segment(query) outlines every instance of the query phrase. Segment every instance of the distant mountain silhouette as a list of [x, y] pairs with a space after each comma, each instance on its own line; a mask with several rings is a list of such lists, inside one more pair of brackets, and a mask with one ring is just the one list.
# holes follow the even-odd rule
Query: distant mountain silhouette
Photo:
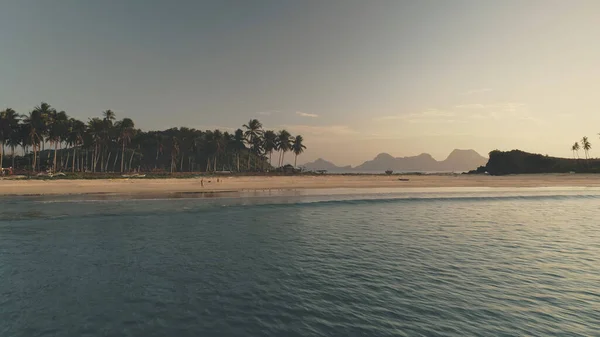
[[349, 166], [339, 167], [332, 163], [321, 158], [319, 158], [313, 162], [307, 163], [303, 165], [302, 166], [307, 170], [315, 171], [320, 170], [325, 170], [329, 172], [348, 172], [353, 170], [351, 166]]
[[442, 171], [446, 172], [453, 171], [457, 172], [462, 171], [466, 171], [487, 164], [487, 158], [483, 157], [473, 150], [462, 150], [454, 149], [444, 161], [436, 161], [430, 154], [424, 153], [417, 156], [403, 157], [394, 157], [386, 153], [382, 153], [378, 155], [372, 160], [367, 161], [356, 167], [352, 168], [351, 166], [339, 167], [332, 163], [320, 158], [314, 162], [303, 165], [307, 170], [326, 170], [330, 172], [383, 172], [387, 170], [402, 171], [415, 171], [419, 172], [430, 171]]

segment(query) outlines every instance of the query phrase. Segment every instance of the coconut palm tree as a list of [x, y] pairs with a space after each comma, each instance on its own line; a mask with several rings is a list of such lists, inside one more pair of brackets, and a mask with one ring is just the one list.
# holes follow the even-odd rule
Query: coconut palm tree
[[10, 108], [8, 108], [3, 111], [0, 111], [0, 168], [4, 167], [3, 166], [3, 158], [5, 154], [5, 144], [7, 141], [11, 144], [13, 161], [14, 161], [14, 140], [17, 138], [14, 136], [18, 135], [18, 126], [20, 118], [16, 111]]
[[48, 126], [47, 139], [50, 145], [54, 145], [53, 171], [58, 171], [57, 160], [58, 148], [62, 141], [66, 139], [68, 131], [68, 117], [64, 111], [56, 112], [58, 111], [54, 110], [48, 113]]
[[38, 106], [37, 106], [24, 118], [24, 122], [28, 127], [30, 141], [33, 148], [34, 156], [32, 167], [34, 172], [39, 165], [37, 155], [40, 149], [40, 144], [42, 144], [47, 130], [47, 126], [48, 116], [56, 111], [48, 103], [43, 102]]
[[297, 156], [304, 152], [304, 149], [306, 149], [306, 147], [303, 143], [303, 137], [300, 135], [298, 135], [293, 139], [292, 144], [292, 150], [295, 154], [294, 167], [298, 166], [297, 165]]
[[291, 150], [292, 148], [291, 135], [288, 131], [284, 130], [280, 130], [277, 136], [277, 148], [279, 149], [280, 153], [279, 163], [279, 167], [283, 166], [285, 153]]
[[119, 134], [118, 138], [121, 143], [122, 147], [121, 156], [121, 163], [120, 172], [123, 173], [124, 171], [124, 167], [125, 149], [128, 143], [130, 143], [133, 135], [134, 123], [132, 119], [128, 118], [125, 118], [115, 124], [116, 129], [117, 129]]
[[91, 168], [92, 172], [96, 172], [99, 157], [102, 149], [102, 145], [104, 134], [104, 122], [100, 118], [94, 117], [89, 120], [87, 130], [88, 130], [93, 147], [92, 160], [92, 164]]
[[[244, 124], [243, 127], [246, 128], [244, 135], [252, 152], [254, 152], [256, 156], [259, 156], [262, 143], [262, 136], [264, 132], [262, 129], [262, 123], [256, 119], [251, 119], [248, 124]], [[250, 169], [250, 157], [251, 159], [250, 152], [248, 154], [248, 169]]]
[[240, 169], [240, 155], [242, 151], [246, 149], [244, 142], [245, 141], [244, 134], [243, 130], [239, 129], [237, 129], [234, 134], [233, 137], [232, 141], [232, 145], [231, 147], [234, 152], [236, 156], [236, 164], [237, 170], [239, 173]]
[[179, 144], [179, 140], [174, 135], [171, 140], [171, 167], [171, 171], [169, 172], [173, 173], [176, 169], [177, 156], [179, 155], [179, 151], [180, 149]]
[[584, 150], [585, 154], [586, 160], [588, 159], [588, 155], [589, 151], [590, 150], [592, 146], [587, 137], [583, 137], [581, 142], [583, 150]]
[[153, 137], [156, 145], [156, 150], [155, 165], [154, 169], [158, 169], [159, 158], [160, 154], [163, 154], [164, 138], [161, 132], [155, 132]]
[[[71, 146], [73, 151], [72, 166], [72, 172], [75, 172], [76, 164], [75, 166], [76, 160], [76, 149], [84, 144], [84, 138], [86, 131], [86, 125], [81, 121], [70, 117], [68, 124], [69, 124], [69, 132], [67, 138], [67, 143]], [[81, 156], [81, 150], [80, 152], [80, 158]], [[79, 160], [81, 161], [81, 157]]]
[[264, 132], [264, 148], [265, 152], [269, 154], [269, 163], [272, 167], [272, 152], [278, 149], [277, 144], [277, 135], [274, 131], [270, 130]]
[[[22, 132], [23, 125], [19, 123], [20, 121], [20, 116], [14, 112], [14, 117], [12, 112], [8, 115], [12, 115], [8, 119], [12, 121], [11, 131], [6, 139], [6, 144], [10, 147], [11, 151], [11, 167], [15, 167], [15, 150], [18, 146], [22, 144], [22, 140], [23, 130]], [[9, 126], [11, 123], [9, 121]], [[0, 166], [2, 166], [1, 162]]]
[[572, 145], [572, 148], [574, 159], [576, 154], [578, 159], [579, 157], [578, 152], [580, 148], [579, 144], [580, 143], [576, 142]]

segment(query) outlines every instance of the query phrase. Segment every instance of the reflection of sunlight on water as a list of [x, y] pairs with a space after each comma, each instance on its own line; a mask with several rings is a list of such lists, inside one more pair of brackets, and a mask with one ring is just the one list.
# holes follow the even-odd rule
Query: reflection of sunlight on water
[[197, 193], [151, 194], [122, 195], [104, 194], [4, 198], [3, 208], [0, 212], [0, 220], [43, 219], [70, 216], [78, 217], [99, 215], [118, 216], [140, 214], [151, 214], [163, 212], [196, 212], [213, 211], [219, 208], [236, 206], [331, 203], [351, 202], [355, 204], [363, 202], [403, 202], [461, 201], [504, 200], [513, 199], [524, 200], [582, 198], [600, 198], [600, 188], [584, 188], [578, 187], [566, 188], [452, 188], [379, 188], [367, 189], [361, 188], [254, 190], [250, 191]]

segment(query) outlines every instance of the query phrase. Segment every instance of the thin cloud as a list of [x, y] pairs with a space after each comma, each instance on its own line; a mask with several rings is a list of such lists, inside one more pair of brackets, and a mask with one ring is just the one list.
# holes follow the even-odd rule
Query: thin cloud
[[306, 113], [298, 111], [297, 110], [296, 114], [302, 117], [314, 118], [318, 118], [320, 116], [316, 114]]
[[486, 105], [477, 103], [473, 103], [475, 104], [464, 104], [455, 106], [456, 108], [463, 109], [482, 109], [486, 108]]
[[372, 120], [376, 121], [383, 121], [394, 120], [405, 119], [406, 117], [406, 115], [391, 115], [387, 116], [383, 116], [377, 117]]
[[492, 89], [488, 88], [481, 88], [477, 89], [472, 89], [467, 91], [462, 94], [464, 95], [470, 95], [479, 94], [492, 91]]
[[256, 113], [259, 115], [264, 116], [269, 116], [273, 113], [277, 113], [279, 111], [261, 111]]
[[298, 134], [318, 136], [328, 136], [337, 135], [337, 136], [358, 134], [358, 131], [354, 130], [348, 126], [344, 125], [329, 125], [325, 126], [303, 125], [281, 125], [276, 128], [279, 129], [285, 129], [293, 133]]
[[432, 119], [436, 118], [441, 119], [448, 117], [452, 117], [456, 115], [453, 112], [435, 109], [428, 109], [418, 113], [414, 113], [402, 115], [393, 115], [377, 117], [372, 120], [377, 121], [402, 120]]

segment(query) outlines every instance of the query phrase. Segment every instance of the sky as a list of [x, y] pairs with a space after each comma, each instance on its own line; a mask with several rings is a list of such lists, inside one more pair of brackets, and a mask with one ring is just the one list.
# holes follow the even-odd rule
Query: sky
[[115, 0], [93, 1], [69, 0], [0, 0], [0, 108], [11, 107], [24, 114], [43, 101], [83, 121], [111, 108], [119, 118], [130, 117], [144, 130], [184, 126], [205, 129], [234, 129], [256, 117], [268, 128], [302, 134], [308, 149], [297, 161], [306, 162], [322, 157], [340, 165], [357, 165], [384, 151], [394, 156], [410, 156], [426, 152], [441, 160], [455, 148], [475, 150], [485, 155], [490, 151], [518, 149], [557, 156], [571, 156], [570, 146], [585, 135], [591, 138], [591, 156], [600, 156], [600, 1], [510, 0], [495, 1], [433, 0], [408, 1], [394, 0], [279, 0], [199, 1]]

